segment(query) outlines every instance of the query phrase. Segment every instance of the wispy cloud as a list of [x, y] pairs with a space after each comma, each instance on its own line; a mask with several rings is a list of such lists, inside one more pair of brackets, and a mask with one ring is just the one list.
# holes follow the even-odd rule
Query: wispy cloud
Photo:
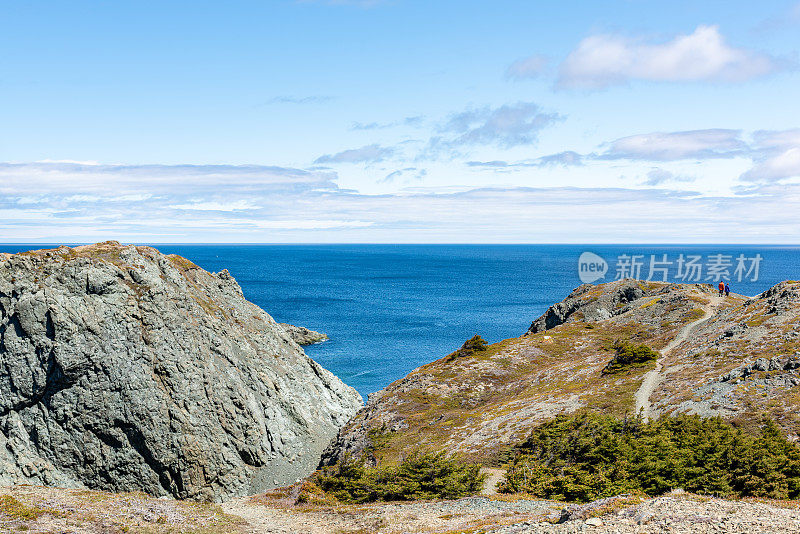
[[763, 149], [778, 149], [778, 150], [796, 147], [800, 146], [800, 128], [785, 130], [760, 130], [753, 133], [753, 142], [756, 148]]
[[514, 80], [518, 80], [534, 78], [538, 77], [544, 73], [549, 61], [546, 56], [539, 54], [535, 54], [528, 57], [513, 62], [506, 70], [506, 78]]
[[[414, 188], [392, 194], [370, 195], [341, 190], [330, 184], [332, 175], [285, 169], [283, 173], [254, 166], [241, 173], [235, 167], [173, 166], [74, 166], [35, 163], [0, 165], [0, 233], [6, 240], [51, 242], [92, 241], [115, 238], [125, 241], [170, 242], [542, 242], [670, 242], [677, 235], [689, 236], [693, 242], [714, 242], [719, 235], [733, 236], [742, 243], [768, 237], [774, 242], [798, 242], [796, 229], [800, 223], [800, 185], [764, 186], [741, 195], [709, 198], [687, 190], [555, 187]], [[131, 189], [152, 190], [149, 197], [142, 195], [129, 201], [106, 202], [103, 197], [132, 194]], [[165, 176], [177, 177], [179, 183], [163, 184]], [[43, 202], [26, 202], [34, 196]]]
[[677, 175], [667, 170], [659, 168], [652, 168], [647, 174], [647, 179], [643, 181], [643, 185], [654, 186], [677, 182], [691, 182], [695, 181], [695, 178], [681, 175]]
[[737, 82], [765, 76], [779, 69], [779, 62], [767, 55], [754, 51], [730, 46], [721, 35], [717, 26], [700, 25], [692, 34], [678, 35], [668, 41], [658, 43], [648, 42], [641, 38], [633, 38], [617, 35], [598, 35], [587, 37], [569, 55], [560, 66], [557, 86], [563, 88], [578, 88], [599, 89], [633, 80], [672, 82], [691, 81]]
[[777, 30], [783, 30], [790, 29], [794, 26], [800, 24], [800, 2], [795, 2], [787, 8], [781, 9], [780, 13], [766, 18], [755, 26], [754, 31], [757, 34], [763, 34]]
[[252, 210], [261, 209], [261, 207], [247, 200], [239, 200], [230, 202], [210, 201], [193, 201], [188, 203], [178, 204], [174, 204], [167, 206], [170, 208], [180, 210], [203, 211], [215, 211], [230, 212]]
[[658, 132], [629, 136], [612, 141], [608, 149], [601, 157], [608, 159], [623, 159], [653, 161], [669, 161], [690, 159], [730, 158], [742, 155], [748, 150], [748, 146], [741, 138], [741, 131], [726, 129], [699, 130], [672, 132]]
[[493, 108], [488, 106], [466, 110], [452, 115], [438, 130], [447, 137], [438, 142], [451, 146], [480, 145], [495, 145], [505, 148], [536, 143], [540, 131], [561, 119], [559, 114], [543, 111], [539, 105], [531, 102], [518, 102]]
[[468, 167], [491, 168], [504, 168], [516, 165], [503, 160], [492, 160], [490, 161], [468, 161], [465, 163]]
[[366, 228], [372, 226], [374, 223], [368, 221], [346, 220], [327, 220], [305, 219], [285, 219], [282, 220], [255, 221], [254, 225], [259, 228], [266, 229], [299, 230], [314, 230], [344, 228]]
[[511, 168], [515, 167], [519, 168], [530, 167], [546, 167], [561, 166], [565, 167], [574, 166], [580, 166], [584, 164], [585, 156], [573, 151], [565, 151], [558, 153], [544, 156], [530, 160], [515, 162], [509, 162], [501, 160], [481, 161], [467, 161], [466, 165], [470, 167], [490, 168]]
[[424, 121], [424, 116], [411, 116], [398, 121], [384, 122], [383, 123], [377, 122], [364, 123], [356, 122], [352, 124], [351, 129], [356, 131], [363, 130], [377, 130], [393, 128], [398, 126], [419, 127]]
[[390, 147], [384, 147], [378, 144], [371, 144], [359, 148], [346, 150], [333, 154], [324, 155], [317, 158], [313, 163], [317, 164], [348, 163], [372, 163], [382, 161], [395, 154], [395, 149]]
[[224, 187], [230, 192], [257, 190], [261, 188], [289, 190], [336, 189], [335, 174], [328, 172], [313, 172], [297, 169], [273, 166], [241, 165], [109, 165], [74, 163], [33, 162], [29, 163], [0, 163], [0, 196], [29, 197], [47, 192], [46, 196], [59, 195], [93, 194], [99, 198], [116, 197], [123, 195], [157, 195], [212, 190]]
[[390, 183], [402, 177], [407, 179], [422, 180], [428, 173], [427, 169], [422, 169], [415, 167], [407, 167], [394, 171], [387, 175], [382, 179], [377, 181], [380, 183]]
[[574, 166], [583, 165], [583, 156], [573, 151], [565, 151], [558, 153], [545, 156], [537, 159], [535, 163], [539, 166]]
[[753, 134], [756, 164], [741, 176], [743, 180], [757, 182], [777, 181], [789, 178], [800, 177], [800, 128], [780, 131], [758, 131]]
[[[439, 122], [431, 136], [425, 141], [414, 139], [399, 142], [393, 146], [386, 146], [376, 143], [332, 154], [325, 154], [314, 160], [314, 164], [363, 163], [379, 162], [402, 153], [417, 152], [410, 160], [418, 162], [462, 155], [461, 151], [482, 146], [492, 146], [507, 149], [522, 145], [535, 145], [540, 131], [565, 118], [557, 113], [546, 111], [533, 102], [518, 102], [494, 107], [490, 106], [472, 107], [451, 114]], [[426, 119], [421, 116], [411, 116], [396, 121], [361, 123], [352, 123], [351, 130], [379, 130], [402, 126], [419, 127]]]

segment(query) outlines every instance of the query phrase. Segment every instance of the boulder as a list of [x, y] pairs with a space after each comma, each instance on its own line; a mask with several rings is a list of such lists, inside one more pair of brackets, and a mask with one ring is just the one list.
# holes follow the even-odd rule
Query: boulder
[[326, 334], [314, 331], [304, 327], [283, 323], [279, 323], [280, 325], [290, 336], [297, 344], [303, 346], [310, 345], [324, 341], [325, 341], [329, 338]]
[[154, 249], [108, 242], [95, 245], [7, 255], [0, 258], [0, 485], [22, 483], [126, 491], [139, 490], [157, 496], [219, 501], [291, 483], [316, 468], [322, 449], [363, 403], [358, 393], [306, 356], [300, 346], [265, 312], [245, 299], [239, 286], [227, 270], [213, 275], [180, 256], [167, 256]]

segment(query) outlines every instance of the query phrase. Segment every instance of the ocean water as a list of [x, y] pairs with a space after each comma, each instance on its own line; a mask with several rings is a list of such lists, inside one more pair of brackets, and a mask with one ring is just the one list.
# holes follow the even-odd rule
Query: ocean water
[[[613, 280], [625, 256], [642, 255], [640, 278], [648, 278], [650, 257], [673, 262], [667, 269], [668, 281], [676, 281], [678, 257], [700, 256], [704, 268], [700, 281], [706, 281], [709, 265], [719, 253], [731, 264], [727, 268], [733, 292], [754, 295], [785, 279], [800, 279], [800, 246], [646, 245], [162, 245], [156, 245], [162, 252], [180, 254], [212, 272], [227, 268], [239, 282], [246, 297], [266, 310], [278, 321], [300, 325], [327, 333], [331, 340], [305, 348], [307, 353], [366, 397], [419, 366], [450, 353], [476, 333], [491, 343], [523, 334], [533, 320], [579, 285], [578, 258], [588, 250], [607, 260], [609, 270], [601, 281]], [[740, 254], [747, 270], [753, 264], [749, 259], [760, 255], [758, 279], [745, 271], [740, 282], [735, 270]], [[0, 245], [0, 252], [13, 252], [46, 247], [42, 245]], [[664, 272], [656, 270], [654, 279], [661, 279]]]

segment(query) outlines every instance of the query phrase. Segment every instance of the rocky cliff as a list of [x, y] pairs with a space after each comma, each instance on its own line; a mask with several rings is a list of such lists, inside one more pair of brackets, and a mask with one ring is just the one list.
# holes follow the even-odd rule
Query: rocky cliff
[[153, 248], [108, 243], [0, 256], [0, 484], [24, 483], [113, 490], [141, 490], [151, 494], [216, 501], [291, 483], [316, 468], [320, 453], [339, 429], [361, 406], [361, 396], [311, 359], [269, 315], [243, 297], [241, 289], [228, 271], [210, 274], [182, 257], [163, 255]]
[[[744, 426], [759, 424], [763, 415], [774, 419], [791, 438], [800, 435], [800, 317], [800, 282], [782, 282], [754, 299], [732, 294], [729, 298], [719, 298], [710, 285], [684, 285], [624, 280], [595, 286], [582, 285], [535, 320], [526, 334], [497, 343], [480, 352], [459, 351], [419, 368], [370, 397], [366, 405], [342, 431], [323, 457], [323, 464], [334, 463], [347, 455], [364, 456], [376, 462], [392, 462], [416, 448], [454, 452], [491, 464], [509, 447], [527, 436], [531, 427], [556, 415], [587, 409], [623, 416], [636, 413], [651, 417], [674, 413], [695, 413], [705, 416], [718, 415]], [[618, 339], [633, 347], [644, 345], [656, 351], [656, 357], [612, 374], [603, 371], [611, 360], [617, 358]]]

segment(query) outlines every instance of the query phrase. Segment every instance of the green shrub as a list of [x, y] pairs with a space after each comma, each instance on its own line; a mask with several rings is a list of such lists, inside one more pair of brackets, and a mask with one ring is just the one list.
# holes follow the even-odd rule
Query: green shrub
[[339, 502], [332, 496], [324, 492], [316, 483], [311, 480], [307, 480], [302, 483], [297, 497], [295, 503], [301, 505], [305, 504], [310, 505], [323, 506], [334, 505]]
[[640, 419], [617, 419], [611, 416], [585, 413], [575, 416], [561, 416], [535, 429], [530, 437], [518, 447], [500, 489], [504, 492], [526, 492], [545, 498], [573, 501], [588, 501], [624, 493], [661, 494], [673, 488], [682, 488], [690, 492], [731, 497], [750, 496], [783, 499], [800, 497], [800, 448], [787, 440], [772, 421], [765, 423], [757, 435], [747, 434], [719, 418], [703, 418], [683, 415], [644, 422]]
[[19, 501], [14, 497], [10, 495], [0, 495], [0, 518], [4, 517], [19, 520], [35, 520], [45, 513], [46, 511], [37, 507], [31, 507], [24, 504]]
[[620, 340], [616, 340], [612, 346], [615, 351], [615, 356], [602, 371], [602, 374], [612, 374], [620, 372], [631, 367], [638, 367], [655, 360], [659, 357], [659, 353], [645, 345], [634, 345], [628, 341]]
[[428, 499], [455, 499], [478, 493], [482, 488], [486, 477], [480, 473], [479, 465], [468, 464], [456, 458], [448, 458], [442, 453], [413, 454], [398, 465], [370, 468], [355, 460], [346, 460], [334, 466], [315, 473], [315, 482], [322, 490], [343, 502], [350, 503]]
[[488, 344], [481, 336], [477, 334], [464, 343], [461, 348], [447, 356], [447, 361], [451, 361], [458, 357], [462, 357], [474, 354], [476, 352], [487, 351]]

